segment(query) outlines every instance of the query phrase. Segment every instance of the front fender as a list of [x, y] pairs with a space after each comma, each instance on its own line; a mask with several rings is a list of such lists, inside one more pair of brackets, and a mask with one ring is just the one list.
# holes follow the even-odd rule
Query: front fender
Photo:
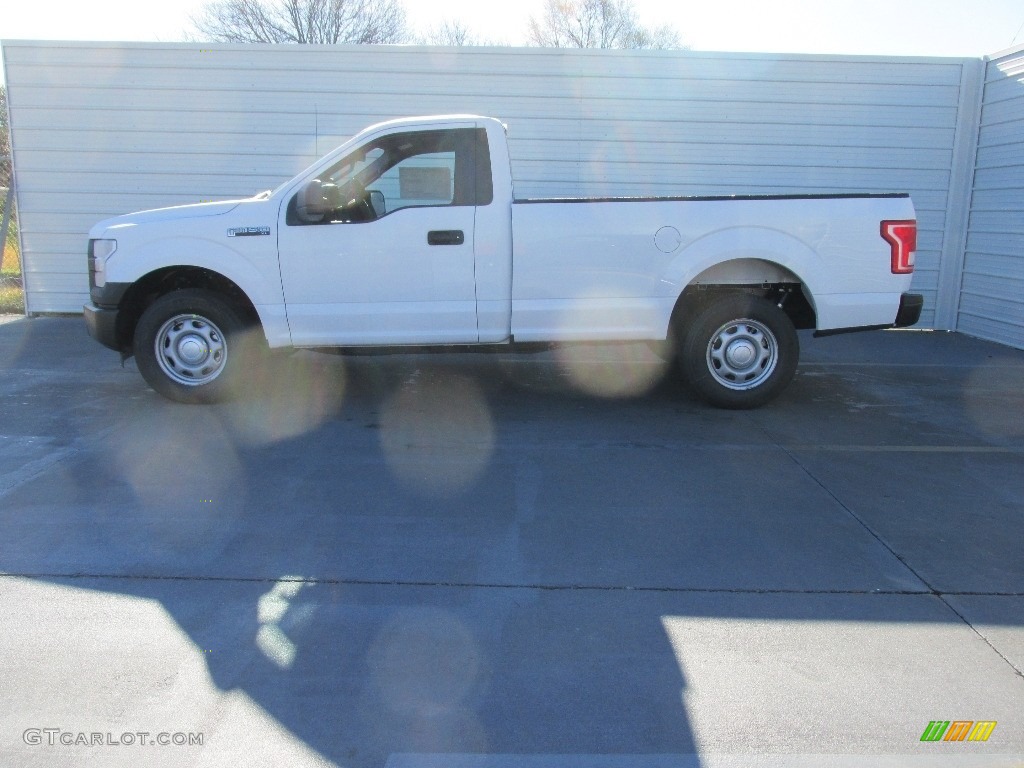
[[190, 237], [176, 237], [163, 239], [132, 250], [130, 258], [130, 275], [122, 276], [120, 268], [109, 270], [108, 279], [117, 282], [133, 282], [145, 275], [163, 268], [180, 266], [208, 269], [223, 275], [238, 285], [255, 304], [282, 300], [280, 282], [275, 272], [273, 281], [267, 279], [265, 272], [252, 262], [251, 256], [244, 256], [235, 250], [213, 240]]
[[277, 261], [276, 237], [259, 238], [266, 243], [252, 243], [256, 238], [242, 239], [247, 252], [243, 253], [211, 238], [186, 236], [163, 238], [138, 245], [129, 244], [115, 256], [124, 253], [125, 259], [118, 259], [116, 264], [108, 262], [107, 280], [111, 282], [133, 283], [153, 272], [170, 267], [193, 267], [216, 272], [234, 283], [249, 299], [255, 307], [271, 347], [290, 343], [290, 334], [287, 323]]

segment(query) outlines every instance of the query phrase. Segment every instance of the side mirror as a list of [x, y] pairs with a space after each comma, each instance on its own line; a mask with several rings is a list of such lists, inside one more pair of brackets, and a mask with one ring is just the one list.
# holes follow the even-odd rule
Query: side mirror
[[386, 206], [384, 194], [378, 190], [370, 190], [369, 193], [370, 202], [378, 219], [386, 214]]
[[323, 194], [322, 183], [320, 179], [313, 179], [305, 184], [298, 193], [296, 201], [295, 211], [300, 220], [307, 223], [320, 223], [328, 211], [327, 203]]

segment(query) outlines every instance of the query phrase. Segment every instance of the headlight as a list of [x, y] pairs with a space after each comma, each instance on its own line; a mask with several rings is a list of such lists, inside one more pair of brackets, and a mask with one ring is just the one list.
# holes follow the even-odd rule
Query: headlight
[[105, 262], [116, 251], [117, 243], [115, 239], [91, 239], [89, 243], [88, 259], [90, 276], [92, 284], [99, 287], [105, 285]]
[[95, 239], [90, 241], [91, 250], [91, 254], [98, 262], [104, 261], [116, 251], [117, 241], [112, 239]]

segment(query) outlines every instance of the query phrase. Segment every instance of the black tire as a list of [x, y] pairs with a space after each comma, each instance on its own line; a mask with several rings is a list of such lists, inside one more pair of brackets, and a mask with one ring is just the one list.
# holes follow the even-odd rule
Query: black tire
[[799, 341], [792, 321], [777, 305], [762, 297], [738, 293], [722, 297], [709, 305], [679, 331], [682, 339], [679, 360], [685, 382], [705, 400], [718, 407], [732, 409], [748, 409], [763, 405], [778, 396], [793, 378], [799, 358]]
[[238, 382], [245, 368], [253, 333], [247, 333], [240, 311], [218, 294], [205, 289], [181, 289], [164, 295], [155, 301], [144, 311], [135, 328], [133, 347], [139, 370], [148, 384], [160, 394], [172, 400], [184, 403], [211, 403], [226, 399], [238, 391]]

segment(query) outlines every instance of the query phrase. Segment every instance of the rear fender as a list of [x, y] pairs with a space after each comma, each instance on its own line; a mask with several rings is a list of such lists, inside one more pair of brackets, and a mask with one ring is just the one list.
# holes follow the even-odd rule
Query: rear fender
[[804, 294], [813, 307], [815, 303], [814, 297], [824, 290], [827, 278], [822, 258], [811, 248], [790, 234], [769, 228], [757, 227], [738, 227], [716, 232], [695, 240], [680, 251], [667, 267], [662, 277], [663, 284], [668, 284], [678, 298], [689, 285], [760, 285], [784, 282], [802, 284]]

